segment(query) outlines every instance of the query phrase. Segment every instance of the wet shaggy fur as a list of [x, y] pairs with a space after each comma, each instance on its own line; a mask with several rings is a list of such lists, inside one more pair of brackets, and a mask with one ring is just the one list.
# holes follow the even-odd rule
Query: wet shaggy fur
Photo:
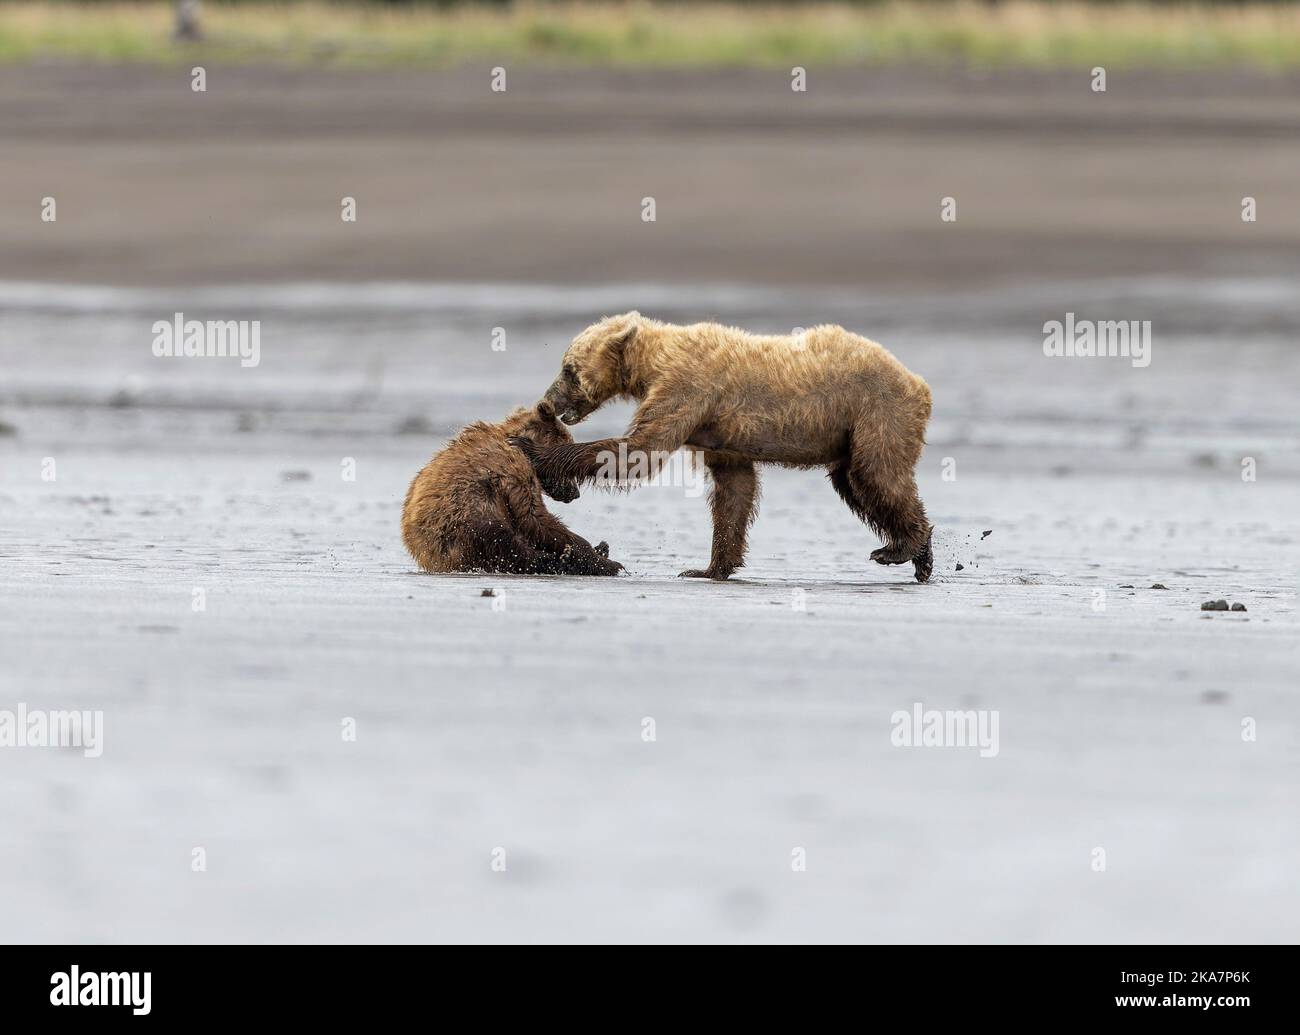
[[575, 424], [609, 399], [630, 398], [640, 403], [625, 437], [570, 445], [521, 444], [540, 473], [582, 481], [593, 479], [602, 470], [602, 457], [620, 449], [664, 455], [686, 445], [701, 450], [715, 482], [712, 496], [713, 542], [709, 566], [682, 575], [723, 579], [744, 563], [747, 530], [754, 517], [758, 491], [756, 463], [828, 468], [832, 485], [846, 503], [886, 544], [870, 555], [881, 564], [913, 563], [916, 580], [926, 582], [932, 570], [931, 527], [916, 488], [914, 469], [922, 451], [932, 404], [929, 386], [880, 345], [832, 324], [814, 327], [798, 335], [759, 335], [712, 323], [679, 326], [650, 320], [634, 312], [601, 320], [578, 335], [564, 355], [561, 373], [543, 398], [567, 424]]
[[506, 442], [509, 437], [551, 445], [572, 444], [571, 435], [556, 421], [554, 413], [543, 405], [534, 410], [518, 409], [498, 425], [478, 422], [466, 427], [417, 474], [407, 494], [402, 515], [402, 535], [407, 548], [423, 570], [438, 573], [475, 571], [528, 574], [615, 575], [623, 566], [608, 559], [605, 543], [594, 547], [548, 511], [542, 492], [565, 503], [577, 497], [577, 486], [569, 479], [538, 476], [522, 454]]

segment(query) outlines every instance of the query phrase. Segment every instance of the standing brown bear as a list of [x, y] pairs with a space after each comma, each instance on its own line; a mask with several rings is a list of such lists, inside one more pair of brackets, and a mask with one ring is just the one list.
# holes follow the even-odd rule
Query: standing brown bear
[[477, 422], [464, 429], [417, 474], [407, 494], [401, 518], [404, 544], [424, 571], [441, 573], [475, 571], [528, 574], [615, 575], [624, 566], [608, 559], [608, 547], [603, 542], [595, 547], [570, 530], [547, 510], [541, 493], [566, 503], [578, 497], [578, 485], [570, 478], [536, 474], [525, 458], [507, 443], [508, 438], [548, 445], [573, 444], [569, 432], [557, 422], [554, 410], [543, 402], [534, 409], [517, 409], [499, 424]]
[[515, 441], [545, 477], [590, 480], [608, 473], [612, 457], [642, 456], [652, 474], [668, 455], [685, 445], [701, 449], [712, 476], [713, 548], [708, 569], [682, 571], [683, 576], [725, 579], [744, 563], [747, 530], [754, 517], [758, 486], [756, 461], [800, 468], [827, 466], [832, 484], [850, 508], [885, 540], [871, 557], [881, 564], [913, 563], [916, 580], [926, 582], [932, 572], [931, 527], [917, 492], [913, 471], [922, 451], [932, 404], [929, 386], [880, 345], [832, 324], [815, 327], [796, 335], [759, 335], [711, 323], [678, 326], [651, 320], [635, 312], [604, 319], [581, 332], [564, 354], [561, 373], [543, 399], [566, 424], [575, 424], [611, 398], [632, 398], [640, 403], [625, 437], [570, 445]]

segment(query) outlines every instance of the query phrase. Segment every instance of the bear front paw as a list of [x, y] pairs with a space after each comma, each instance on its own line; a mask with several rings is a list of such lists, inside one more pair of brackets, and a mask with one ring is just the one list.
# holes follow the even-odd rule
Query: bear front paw
[[679, 573], [678, 578], [691, 578], [708, 579], [718, 581], [723, 581], [729, 578], [731, 573], [712, 569], [689, 569]]
[[508, 436], [506, 440], [508, 444], [518, 449], [528, 457], [530, 461], [535, 459], [538, 455], [540, 450], [536, 443], [529, 438], [516, 436]]

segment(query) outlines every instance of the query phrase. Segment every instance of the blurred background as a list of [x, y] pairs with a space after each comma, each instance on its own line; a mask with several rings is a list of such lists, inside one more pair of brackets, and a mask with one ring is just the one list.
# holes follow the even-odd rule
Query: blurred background
[[[1300, 13], [1295, 4], [868, 3], [864, 4], [230, 3], [5, 3], [0, 6], [0, 170], [6, 186], [0, 277], [143, 284], [302, 278], [575, 281], [630, 279], [943, 287], [1016, 278], [1164, 273], [1294, 273], [1300, 224], [1295, 185]], [[58, 195], [59, 231], [30, 217], [29, 198]], [[339, 221], [341, 197], [358, 198], [357, 223]], [[1242, 223], [1242, 194], [1258, 198], [1258, 220]], [[957, 200], [957, 223], [940, 222], [941, 198]], [[658, 203], [653, 227], [640, 220], [644, 196]], [[206, 93], [192, 91], [192, 67], [204, 67]], [[178, 8], [197, 26], [176, 37]]]
[[[1300, 175], [1300, 9], [1294, 3], [205, 3], [0, 2], [0, 708], [103, 709], [105, 753], [0, 749], [0, 938], [15, 941], [553, 940], [1290, 941], [1297, 927], [1296, 543], [1300, 538]], [[538, 398], [572, 335], [602, 315], [633, 309], [676, 322], [716, 319], [766, 333], [833, 321], [880, 341], [932, 384], [936, 408], [918, 478], [936, 531], [937, 574], [929, 587], [866, 560], [876, 542], [815, 472], [767, 471], [747, 569], [726, 586], [675, 580], [709, 551], [708, 505], [677, 485], [584, 496], [561, 516], [629, 567], [618, 581], [417, 575], [397, 535], [408, 480], [456, 429]], [[914, 704], [1000, 711], [1000, 754], [892, 749], [889, 716]], [[1044, 322], [1079, 318], [1152, 321], [1152, 365], [1044, 356]], [[261, 364], [152, 356], [153, 322], [260, 319]], [[619, 433], [631, 408], [615, 404], [576, 428], [581, 439]], [[1205, 617], [1198, 604], [1222, 596], [1250, 610]]]

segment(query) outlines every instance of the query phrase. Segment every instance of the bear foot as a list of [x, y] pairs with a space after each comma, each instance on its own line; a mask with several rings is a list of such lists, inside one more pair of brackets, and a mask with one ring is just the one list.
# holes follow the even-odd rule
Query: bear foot
[[911, 561], [914, 566], [915, 579], [922, 583], [929, 581], [933, 567], [933, 555], [931, 545], [931, 541], [928, 537], [925, 544], [919, 552], [911, 554], [908, 547], [891, 544], [882, 547], [872, 552], [871, 559], [878, 563], [886, 565], [901, 564]]
[[694, 578], [709, 579], [717, 581], [724, 581], [730, 577], [731, 572], [712, 569], [688, 569], [679, 573], [678, 578]]
[[623, 565], [600, 554], [593, 549], [594, 556], [587, 557], [570, 543], [559, 556], [560, 572], [564, 574], [587, 576], [615, 576], [626, 569]]
[[884, 565], [903, 564], [913, 559], [912, 555], [908, 552], [908, 548], [895, 545], [887, 545], [873, 551], [870, 556], [872, 560]]

